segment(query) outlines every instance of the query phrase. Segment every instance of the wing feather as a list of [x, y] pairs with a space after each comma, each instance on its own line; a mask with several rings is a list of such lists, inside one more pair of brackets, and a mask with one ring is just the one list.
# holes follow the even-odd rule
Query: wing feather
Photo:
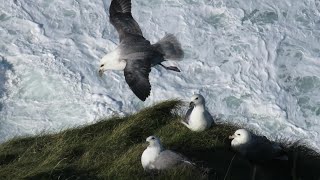
[[194, 108], [193, 106], [191, 107], [187, 110], [184, 120], [183, 118], [183, 121], [188, 124], [189, 124], [190, 116]]
[[118, 32], [120, 40], [120, 42], [125, 38], [127, 34], [132, 34], [136, 35], [143, 36], [141, 29], [137, 22], [136, 22], [132, 16], [131, 9], [131, 0], [112, 0], [109, 11], [110, 15], [110, 19], [111, 24], [115, 27]]
[[276, 143], [269, 140], [264, 136], [253, 135], [253, 141], [249, 148], [248, 149], [246, 154], [247, 158], [253, 161], [261, 162], [268, 161], [275, 159], [280, 156], [281, 156], [282, 150], [282, 148], [276, 144]]
[[148, 96], [150, 95], [151, 87], [149, 80], [149, 74], [151, 70], [151, 67], [150, 62], [144, 59], [139, 59], [137, 60], [128, 60], [126, 66], [124, 70], [124, 73], [125, 79], [130, 88], [134, 93], [140, 100], [145, 101]]
[[161, 170], [162, 169], [166, 169], [182, 164], [187, 164], [191, 165], [194, 164], [190, 162], [187, 158], [182, 155], [177, 153], [170, 150], [165, 150], [161, 152], [158, 157], [153, 164], [156, 168], [157, 169]]

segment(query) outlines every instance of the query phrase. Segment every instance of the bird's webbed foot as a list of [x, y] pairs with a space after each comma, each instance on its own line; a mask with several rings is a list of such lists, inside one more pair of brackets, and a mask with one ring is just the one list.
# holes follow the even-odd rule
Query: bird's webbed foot
[[168, 70], [174, 71], [177, 72], [181, 72], [180, 69], [175, 66], [165, 66], [162, 64], [160, 64], [161, 66]]

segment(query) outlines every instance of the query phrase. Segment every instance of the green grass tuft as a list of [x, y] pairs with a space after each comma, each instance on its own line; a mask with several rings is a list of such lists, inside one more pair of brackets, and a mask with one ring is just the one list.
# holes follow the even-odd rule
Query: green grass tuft
[[[177, 100], [163, 102], [132, 115], [123, 118], [117, 117], [102, 120], [95, 124], [68, 130], [55, 134], [15, 139], [0, 145], [0, 179], [217, 179], [226, 179], [243, 180], [251, 178], [252, 164], [238, 155], [236, 155], [231, 166], [230, 162], [235, 154], [229, 147], [230, 141], [226, 138], [232, 134], [238, 127], [232, 125], [222, 124], [217, 125], [204, 132], [196, 133], [189, 130], [180, 123], [181, 118], [178, 113], [184, 104]], [[284, 164], [271, 165], [258, 168], [256, 179], [293, 179], [320, 180], [320, 155], [300, 143], [287, 145], [287, 150], [289, 154], [289, 161]], [[143, 171], [139, 158], [146, 147], [145, 138], [151, 135], [159, 136], [165, 147], [178, 152], [188, 157], [200, 167], [199, 169], [192, 169], [184, 167], [155, 174], [149, 174]], [[229, 173], [225, 176], [229, 166]]]

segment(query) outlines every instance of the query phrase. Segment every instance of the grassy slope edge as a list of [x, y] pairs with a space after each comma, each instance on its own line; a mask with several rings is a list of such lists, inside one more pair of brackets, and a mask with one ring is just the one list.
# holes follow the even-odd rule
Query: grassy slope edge
[[[224, 179], [234, 154], [229, 147], [230, 142], [227, 138], [237, 127], [230, 125], [218, 125], [204, 132], [199, 133], [191, 132], [179, 122], [181, 118], [177, 113], [182, 105], [181, 101], [173, 100], [163, 102], [132, 115], [122, 118], [115, 117], [110, 119], [103, 120], [95, 124], [68, 130], [55, 134], [15, 139], [0, 145], [0, 179], [133, 179], [145, 179], [149, 178], [164, 179], [195, 179], [200, 177], [204, 179]], [[318, 154], [305, 146], [295, 143], [286, 147], [289, 154], [289, 161], [284, 164], [279, 163], [258, 167], [257, 179], [290, 179], [301, 180], [299, 179], [320, 180], [320, 159]], [[156, 135], [160, 137], [165, 147], [176, 151], [188, 157], [202, 167], [210, 168], [210, 172], [204, 174], [198, 171], [184, 168], [168, 171], [155, 175], [151, 175], [143, 171], [140, 162], [140, 157], [146, 145], [145, 138], [151, 135]], [[226, 179], [251, 179], [252, 165], [236, 154]]]

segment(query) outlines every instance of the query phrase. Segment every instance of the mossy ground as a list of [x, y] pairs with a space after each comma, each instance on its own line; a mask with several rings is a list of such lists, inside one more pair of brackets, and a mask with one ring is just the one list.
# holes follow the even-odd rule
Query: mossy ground
[[[52, 135], [45, 135], [15, 139], [0, 145], [0, 179], [201, 179], [223, 179], [246, 180], [251, 179], [252, 164], [233, 152], [229, 146], [230, 142], [227, 137], [233, 133], [237, 127], [230, 125], [221, 124], [199, 133], [192, 132], [183, 126], [180, 122], [181, 117], [177, 113], [182, 105], [180, 101], [173, 100], [164, 102], [143, 110], [135, 114], [122, 118], [115, 117], [110, 119], [103, 120], [95, 124], [68, 130]], [[256, 179], [293, 179], [320, 180], [320, 159], [317, 153], [303, 146], [293, 144], [287, 146], [289, 161], [283, 163], [279, 162], [258, 166]], [[166, 148], [179, 152], [198, 164], [201, 169], [207, 169], [206, 174], [202, 170], [194, 169], [180, 168], [156, 174], [151, 174], [144, 172], [140, 162], [140, 156], [147, 145], [144, 140], [151, 135], [159, 136]], [[234, 159], [230, 167], [230, 162], [234, 156]]]

